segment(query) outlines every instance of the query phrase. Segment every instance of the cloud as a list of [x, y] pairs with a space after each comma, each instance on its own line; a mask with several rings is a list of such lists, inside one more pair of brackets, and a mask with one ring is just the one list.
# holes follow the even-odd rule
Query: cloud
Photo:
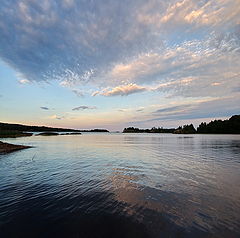
[[53, 119], [55, 119], [60, 120], [64, 118], [64, 116], [61, 116], [53, 115], [48, 118]]
[[[158, 100], [163, 99], [210, 98], [238, 97], [240, 72], [240, 27], [240, 6], [239, 1], [233, 0], [200, 1], [194, 0], [156, 0], [144, 1], [126, 0], [120, 1], [110, 0], [106, 1], [64, 0], [60, 2], [56, 0], [31, 1], [27, 0], [2, 0], [0, 7], [0, 58], [18, 72], [19, 83], [24, 84], [35, 81], [44, 81], [57, 80], [60, 85], [69, 89], [77, 96], [92, 93], [92, 96], [105, 96], [114, 101], [110, 96], [126, 96], [143, 92], [147, 92]], [[150, 119], [168, 117], [174, 118], [174, 113], [180, 117], [188, 117], [192, 114], [202, 116], [199, 112], [195, 111], [196, 103], [190, 106], [172, 105], [159, 107], [157, 112], [149, 114]], [[225, 100], [223, 104], [225, 108], [219, 114], [229, 111], [236, 111], [238, 101]], [[209, 110], [206, 102], [200, 109], [219, 113], [213, 108]], [[87, 106], [81, 106], [72, 109], [79, 110], [96, 109]], [[144, 116], [147, 112], [144, 104], [144, 112], [137, 114]], [[219, 103], [215, 102], [216, 107], [224, 108]], [[54, 115], [56, 119], [61, 117]]]
[[84, 97], [84, 93], [80, 90], [76, 89], [73, 89], [72, 91], [76, 96], [80, 97]]
[[44, 106], [41, 106], [43, 107], [39, 107], [44, 110], [49, 110], [49, 108]]
[[155, 114], [163, 114], [163, 113], [165, 114], [170, 112], [171, 113], [182, 112], [189, 108], [190, 107], [192, 106], [189, 104], [184, 104], [186, 105], [182, 105], [169, 107], [159, 109], [153, 112]]
[[180, 1], [169, 1], [169, 4], [165, 4], [161, 8], [165, 10], [159, 11], [157, 4], [161, 1], [151, 1], [156, 3], [155, 4], [147, 3], [141, 9], [138, 14], [138, 21], [146, 25], [154, 25], [159, 28], [163, 28], [166, 30], [172, 30], [172, 28], [179, 29], [183, 29], [187, 27], [199, 28], [203, 26], [208, 27], [223, 27], [221, 28], [229, 27], [230, 23], [233, 25], [235, 24], [239, 24], [240, 20], [239, 19], [240, 8], [238, 2], [234, 0], [227, 0], [205, 1], [182, 0]]
[[197, 40], [187, 41], [173, 47], [169, 47], [163, 50], [155, 51], [155, 53], [150, 53], [142, 54], [127, 62], [114, 65], [106, 74], [108, 78], [113, 78], [112, 82], [116, 84], [125, 80], [126, 83], [143, 84], [150, 88], [165, 92], [169, 92], [174, 96], [194, 97], [209, 96], [219, 96], [230, 95], [234, 88], [239, 87], [238, 79], [240, 75], [239, 71], [240, 63], [237, 59], [240, 57], [240, 35], [234, 34], [211, 35], [204, 41]]
[[171, 67], [171, 60], [173, 59], [174, 55], [172, 55], [170, 51], [163, 56], [161, 55], [163, 54], [153, 53], [147, 53], [139, 55], [134, 59], [126, 63], [121, 63], [114, 65], [110, 72], [107, 73], [108, 77], [118, 82], [126, 81], [137, 82], [146, 81], [146, 77], [150, 81], [155, 79], [151, 76], [153, 76], [158, 73], [164, 72], [168, 70], [169, 67]]
[[[26, 78], [31, 81], [57, 80], [74, 83], [86, 83], [95, 75], [95, 71], [99, 72], [104, 67], [117, 59], [122, 59], [133, 54], [135, 50], [132, 46], [136, 41], [136, 34], [138, 37], [138, 41], [143, 42], [147, 37], [144, 31], [134, 26], [138, 23], [134, 20], [135, 16], [131, 14], [135, 12], [141, 2], [137, 3], [134, 1], [121, 3], [111, 0], [107, 2], [89, 1], [82, 0], [76, 1], [64, 0], [62, 4], [55, 0], [32, 1], [24, 0], [19, 1], [15, 0], [4, 0], [0, 6], [0, 44], [1, 46], [0, 57]], [[136, 28], [138, 30], [133, 35]]]
[[161, 108], [157, 110], [144, 115], [143, 119], [139, 121], [139, 115], [136, 119], [135, 124], [141, 124], [148, 123], [150, 126], [153, 122], [157, 121], [161, 122], [167, 120], [167, 121], [182, 120], [189, 120], [201, 118], [211, 118], [228, 117], [232, 115], [239, 114], [239, 106], [234, 103], [236, 100], [240, 100], [240, 94], [236, 95], [238, 96], [233, 97], [211, 98], [203, 100], [197, 100], [187, 104], [182, 104], [175, 102], [176, 106], [172, 106]]
[[27, 84], [32, 83], [27, 79], [22, 79], [17, 81], [20, 82], [18, 83], [25, 85], [23, 84]]
[[118, 109], [119, 112], [126, 112], [126, 109]]
[[146, 91], [147, 89], [146, 87], [137, 85], [135, 84], [129, 84], [127, 85], [121, 85], [111, 89], [107, 88], [102, 90], [103, 91], [97, 91], [92, 94], [94, 96], [98, 95], [98, 94], [109, 97], [110, 96], [128, 96], [128, 95], [137, 93]]
[[144, 108], [139, 108], [141, 109], [137, 109], [136, 112], [143, 112], [144, 110]]
[[63, 1], [63, 6], [67, 8], [73, 7], [74, 5], [74, 0], [63, 0], [62, 3]]
[[73, 111], [84, 110], [90, 110], [97, 109], [97, 107], [95, 106], [87, 106], [81, 105], [83, 106], [76, 107], [72, 109]]
[[[154, 54], [156, 49], [168, 47], [168, 42], [174, 41], [176, 43], [176, 33], [181, 37], [192, 38], [192, 33], [198, 25], [196, 39], [205, 34], [207, 35], [214, 31], [221, 32], [232, 32], [234, 27], [240, 23], [239, 18], [240, 8], [237, 0], [200, 1], [192, 0], [173, 1], [153, 0], [147, 2], [142, 0], [138, 1], [131, 0], [118, 2], [111, 0], [106, 2], [65, 0], [60, 3], [55, 0], [32, 1], [24, 0], [4, 0], [0, 7], [0, 32], [1, 36], [0, 41], [1, 48], [0, 57], [29, 80], [39, 81], [57, 79], [65, 85], [93, 83], [99, 86], [104, 78], [98, 77], [108, 70], [111, 65], [115, 65], [112, 72], [118, 76], [119, 72], [123, 76], [128, 69], [124, 63], [130, 59], [142, 54]], [[149, 66], [142, 64], [141, 74], [147, 74]], [[138, 75], [137, 67], [133, 65], [132, 72]]]

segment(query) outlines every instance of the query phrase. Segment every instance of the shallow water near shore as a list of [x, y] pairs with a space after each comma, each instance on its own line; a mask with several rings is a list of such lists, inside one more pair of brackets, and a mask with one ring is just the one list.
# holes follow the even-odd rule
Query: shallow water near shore
[[240, 237], [240, 135], [184, 135], [162, 134], [85, 133], [81, 135], [66, 135], [46, 137], [36, 136], [21, 138], [4, 139], [3, 142], [33, 146], [33, 148], [4, 155], [0, 155], [0, 237], [173, 237]]

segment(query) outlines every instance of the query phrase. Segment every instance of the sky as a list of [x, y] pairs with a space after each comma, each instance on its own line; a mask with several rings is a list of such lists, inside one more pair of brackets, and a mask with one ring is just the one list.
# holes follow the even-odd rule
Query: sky
[[161, 127], [167, 128], [192, 123], [196, 126], [203, 121], [209, 122], [214, 119], [225, 119], [235, 114], [240, 114], [240, 0], [168, 0], [101, 0], [2, 0], [0, 4], [0, 121], [5, 122], [75, 128], [79, 129], [106, 128], [112, 131], [121, 130], [125, 127], [134, 126], [142, 128]]

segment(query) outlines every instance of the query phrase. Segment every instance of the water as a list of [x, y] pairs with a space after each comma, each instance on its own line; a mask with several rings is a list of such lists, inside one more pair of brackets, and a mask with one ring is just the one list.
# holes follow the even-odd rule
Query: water
[[121, 237], [240, 237], [240, 135], [183, 135], [161, 134], [114, 134], [100, 133], [94, 134], [55, 136], [47, 137], [37, 136], [13, 139], [5, 139], [4, 141], [17, 144], [31, 145], [35, 147], [5, 155], [0, 155], [0, 237]]

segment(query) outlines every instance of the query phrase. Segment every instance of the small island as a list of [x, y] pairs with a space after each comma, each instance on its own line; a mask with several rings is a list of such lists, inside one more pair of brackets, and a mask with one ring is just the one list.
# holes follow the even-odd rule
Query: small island
[[55, 136], [60, 134], [56, 132], [43, 132], [36, 135], [39, 136]]
[[91, 129], [89, 130], [79, 130], [82, 132], [110, 132], [106, 129]]
[[37, 136], [51, 136], [66, 135], [81, 135], [81, 133], [79, 132], [63, 133], [51, 132], [42, 132], [36, 135]]

